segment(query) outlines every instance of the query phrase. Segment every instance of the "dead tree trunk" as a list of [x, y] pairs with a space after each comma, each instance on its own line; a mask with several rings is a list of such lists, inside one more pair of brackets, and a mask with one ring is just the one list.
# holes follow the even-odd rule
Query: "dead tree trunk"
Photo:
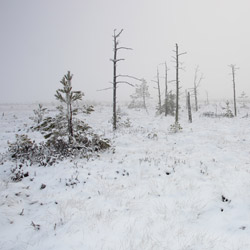
[[234, 107], [234, 115], [237, 116], [237, 112], [236, 101], [236, 93], [235, 78], [235, 73], [238, 68], [235, 67], [237, 66], [232, 64], [228, 66], [231, 68], [232, 72], [233, 89]]
[[161, 96], [160, 81], [159, 70], [157, 66], [157, 70], [156, 81], [155, 80], [151, 80], [157, 84], [157, 87], [156, 88], [158, 92], [158, 108], [157, 108], [160, 115], [162, 113], [162, 109]]
[[175, 123], [178, 123], [179, 113], [179, 57], [178, 48], [178, 44], [176, 44], [176, 52], [175, 50], [176, 54], [176, 108], [175, 119]]
[[116, 34], [115, 36], [115, 31], [114, 34], [114, 51], [113, 68], [113, 130], [116, 130], [117, 126], [116, 124], [117, 122], [116, 105], [116, 97], [117, 83], [116, 79], [117, 79], [116, 69], [117, 59], [117, 42], [116, 40], [118, 36]]
[[192, 119], [191, 106], [190, 98], [190, 94], [188, 91], [187, 97], [188, 111], [188, 120], [191, 124], [192, 123]]
[[157, 84], [158, 94], [158, 98], [159, 112], [161, 115], [161, 110], [162, 106], [161, 101], [161, 96], [160, 83], [159, 70], [157, 66]]
[[198, 109], [198, 96], [197, 98], [198, 92], [198, 88], [203, 78], [203, 74], [202, 73], [200, 77], [198, 80], [198, 76], [199, 66], [197, 66], [195, 70], [194, 83], [194, 89], [195, 105], [195, 110], [197, 113]]
[[167, 116], [168, 112], [168, 74], [167, 72], [168, 70], [166, 62], [165, 63], [165, 106], [164, 104], [165, 108], [165, 116]]
[[117, 84], [120, 83], [126, 83], [130, 85], [132, 85], [125, 81], [117, 81], [117, 78], [122, 75], [117, 75], [117, 62], [124, 60], [126, 60], [122, 58], [117, 60], [117, 56], [118, 50], [124, 49], [128, 49], [131, 50], [131, 48], [123, 47], [118, 47], [119, 42], [118, 39], [122, 32], [123, 32], [123, 28], [118, 34], [116, 34], [116, 30], [114, 30], [113, 40], [114, 44], [113, 52], [114, 51], [113, 59], [110, 60], [113, 62], [113, 83], [112, 81], [113, 87], [113, 130], [116, 130], [117, 128], [117, 114], [116, 110], [117, 110], [116, 106], [117, 102]]
[[175, 122], [177, 125], [179, 118], [179, 88], [180, 90], [179, 83], [179, 56], [186, 54], [186, 52], [182, 53], [179, 53], [179, 50], [177, 42], [176, 45], [176, 50], [174, 51], [176, 55], [174, 58], [176, 62], [176, 107], [175, 118]]

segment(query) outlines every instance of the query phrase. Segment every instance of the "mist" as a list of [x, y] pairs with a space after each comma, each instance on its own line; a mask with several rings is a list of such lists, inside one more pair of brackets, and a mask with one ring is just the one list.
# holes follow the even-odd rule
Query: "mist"
[[[0, 43], [1, 65], [0, 69], [2, 90], [0, 96], [1, 103], [38, 102], [53, 101], [56, 89], [60, 88], [60, 81], [69, 69], [74, 76], [72, 81], [73, 89], [84, 91], [86, 100], [105, 101], [112, 101], [112, 90], [98, 91], [105, 88], [112, 87], [112, 70], [113, 42], [112, 37], [114, 28], [118, 30], [125, 29], [120, 38], [121, 46], [131, 47], [133, 50], [120, 51], [119, 57], [127, 59], [119, 63], [118, 68], [119, 73], [146, 79], [150, 87], [151, 96], [157, 96], [153, 81], [158, 65], [160, 73], [164, 77], [164, 67], [160, 64], [167, 62], [169, 69], [169, 80], [175, 80], [175, 65], [173, 60], [175, 44], [178, 43], [180, 52], [188, 52], [181, 59], [183, 69], [180, 73], [180, 84], [183, 91], [193, 86], [195, 68], [199, 65], [200, 71], [204, 76], [199, 92], [200, 98], [205, 98], [205, 90], [210, 98], [221, 99], [233, 99], [232, 82], [229, 65], [236, 64], [239, 69], [236, 76], [236, 85], [237, 97], [243, 91], [250, 95], [250, 77], [248, 73], [250, 35], [247, 28], [250, 18], [248, 11], [250, 7], [250, 2], [246, 0], [212, 0], [208, 1], [194, 0], [162, 0], [152, 1], [146, 0], [128, 1], [108, 0], [104, 1], [90, 0], [56, 0], [52, 1], [16, 0], [2, 0], [0, 4], [0, 24], [1, 38]], [[118, 87], [118, 101], [127, 101], [134, 88], [125, 84]], [[131, 79], [131, 84], [137, 83]], [[162, 78], [162, 86], [165, 84]], [[170, 88], [174, 89], [173, 83]]]

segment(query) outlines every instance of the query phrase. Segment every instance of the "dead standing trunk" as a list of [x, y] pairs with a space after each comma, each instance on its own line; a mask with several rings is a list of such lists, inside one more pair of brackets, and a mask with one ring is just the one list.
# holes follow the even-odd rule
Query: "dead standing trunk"
[[117, 84], [120, 83], [125, 83], [131, 85], [131, 84], [126, 81], [117, 81], [117, 78], [120, 76], [124, 76], [122, 75], [117, 75], [117, 62], [125, 60], [124, 58], [117, 59], [117, 54], [118, 50], [126, 49], [127, 50], [132, 50], [131, 48], [123, 47], [118, 47], [119, 43], [118, 39], [122, 32], [123, 32], [123, 28], [118, 34], [116, 34], [116, 30], [114, 30], [113, 40], [114, 44], [113, 52], [114, 51], [113, 59], [110, 60], [113, 62], [113, 83], [112, 81], [113, 87], [113, 130], [116, 130], [117, 128], [117, 114], [116, 110], [117, 110], [116, 106], [117, 102]]
[[157, 66], [157, 84], [158, 94], [158, 98], [159, 112], [161, 114], [162, 107], [161, 100], [161, 96], [160, 83], [159, 70]]
[[238, 68], [234, 67], [236, 66], [232, 64], [228, 66], [231, 68], [232, 72], [233, 89], [233, 93], [234, 105], [234, 115], [237, 116], [237, 112], [236, 101], [236, 93], [235, 78], [235, 73]]
[[176, 54], [176, 106], [175, 119], [175, 123], [178, 123], [179, 113], [179, 57], [178, 48], [178, 44], [176, 44], [176, 52], [175, 50]]
[[168, 74], [167, 72], [168, 70], [166, 62], [165, 63], [165, 106], [164, 104], [165, 108], [165, 116], [167, 116], [168, 112]]
[[186, 54], [186, 52], [182, 53], [179, 53], [179, 50], [177, 42], [176, 45], [176, 50], [174, 51], [176, 55], [174, 58], [176, 62], [176, 106], [175, 119], [175, 123], [178, 124], [179, 116], [179, 88], [180, 90], [179, 81], [179, 56]]
[[192, 123], [192, 119], [191, 106], [190, 98], [190, 94], [188, 91], [187, 97], [188, 111], [188, 120], [191, 124]]

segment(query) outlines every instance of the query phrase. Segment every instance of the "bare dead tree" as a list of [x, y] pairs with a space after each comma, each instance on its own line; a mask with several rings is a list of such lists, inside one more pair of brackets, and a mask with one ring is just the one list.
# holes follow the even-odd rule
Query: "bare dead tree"
[[175, 57], [172, 57], [175, 59], [176, 65], [176, 108], [175, 117], [175, 121], [176, 125], [178, 123], [179, 115], [179, 88], [180, 90], [179, 82], [180, 84], [179, 79], [179, 72], [180, 66], [179, 57], [182, 55], [186, 54], [186, 52], [182, 53], [179, 53], [179, 50], [177, 42], [175, 46], [177, 48], [174, 50], [175, 54]]
[[125, 47], [119, 47], [119, 43], [118, 39], [121, 34], [123, 31], [123, 29], [121, 29], [119, 33], [116, 33], [116, 29], [114, 30], [113, 39], [114, 46], [113, 50], [114, 52], [113, 57], [114, 58], [110, 60], [113, 62], [113, 83], [112, 81], [113, 87], [113, 130], [116, 130], [117, 128], [117, 114], [116, 110], [117, 96], [117, 85], [120, 83], [124, 83], [134, 86], [127, 81], [119, 80], [118, 81], [118, 77], [130, 77], [126, 75], [117, 75], [117, 63], [126, 59], [122, 58], [117, 58], [117, 54], [119, 50], [132, 50], [131, 48]]
[[232, 73], [233, 88], [234, 105], [234, 115], [237, 116], [237, 112], [236, 101], [236, 93], [235, 78], [236, 70], [240, 69], [235, 67], [237, 66], [233, 64], [232, 64], [228, 66], [230, 67], [232, 72], [231, 75]]
[[198, 77], [199, 67], [198, 65], [195, 70], [194, 83], [194, 87], [193, 89], [195, 101], [195, 110], [197, 113], [198, 109], [198, 96], [197, 98], [198, 93], [198, 89], [202, 80], [204, 79], [203, 76], [203, 74], [200, 75], [200, 77]]
[[161, 96], [160, 81], [159, 70], [157, 66], [157, 70], [156, 81], [155, 80], [151, 80], [157, 84], [157, 87], [156, 88], [158, 92], [158, 110], [160, 115], [162, 110]]
[[164, 105], [165, 111], [165, 116], [167, 116], [168, 112], [168, 70], [169, 70], [167, 66], [167, 64], [165, 61], [165, 101]]
[[188, 111], [188, 120], [191, 124], [192, 123], [192, 119], [191, 106], [190, 98], [190, 94], [188, 91], [187, 95], [187, 99]]

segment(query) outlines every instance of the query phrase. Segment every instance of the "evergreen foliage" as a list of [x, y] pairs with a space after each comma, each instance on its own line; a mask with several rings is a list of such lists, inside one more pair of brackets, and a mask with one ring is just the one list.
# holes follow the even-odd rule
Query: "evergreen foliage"
[[[30, 164], [36, 163], [42, 166], [51, 165], [60, 160], [70, 157], [75, 157], [88, 158], [96, 154], [97, 152], [108, 149], [110, 146], [110, 140], [103, 138], [94, 132], [92, 128], [86, 123], [76, 118], [78, 112], [78, 108], [72, 105], [77, 101], [82, 99], [83, 93], [79, 91], [72, 91], [71, 81], [73, 76], [68, 70], [67, 76], [66, 74], [61, 81], [63, 88], [56, 91], [55, 97], [63, 104], [57, 107], [58, 113], [54, 116], [48, 116], [44, 118], [39, 116], [42, 120], [33, 119], [36, 123], [35, 130], [40, 131], [43, 135], [46, 141], [38, 144], [33, 141], [26, 135], [16, 135], [16, 141], [12, 143], [9, 143], [9, 149], [12, 159], [18, 159], [22, 162], [30, 161]], [[84, 106], [82, 111], [87, 114], [91, 113], [94, 110], [92, 106]], [[42, 112], [46, 110], [39, 104], [39, 110], [36, 114], [42, 114]]]
[[165, 104], [166, 106], [167, 104], [168, 109], [167, 107], [167, 115], [171, 115], [174, 116], [175, 114], [175, 109], [176, 107], [175, 102], [176, 96], [171, 90], [167, 95], [166, 104], [165, 103], [161, 107], [161, 108], [160, 112], [157, 106], [157, 114], [159, 114], [165, 111]]
[[[63, 88], [57, 90], [55, 95], [56, 99], [60, 101], [61, 103], [65, 103], [66, 105], [66, 110], [65, 114], [67, 122], [67, 124], [68, 136], [70, 142], [73, 136], [73, 126], [72, 122], [73, 116], [77, 114], [78, 110], [77, 108], [73, 109], [72, 104], [73, 106], [73, 103], [79, 100], [82, 100], [82, 96], [85, 95], [80, 91], [72, 91], [72, 86], [71, 81], [73, 77], [74, 76], [70, 74], [70, 71], [64, 76], [60, 82], [63, 86]], [[63, 110], [64, 109], [60, 110], [63, 111]]]
[[150, 98], [150, 94], [148, 90], [148, 86], [147, 83], [145, 79], [142, 79], [142, 81], [140, 85], [136, 84], [135, 87], [135, 92], [134, 94], [130, 96], [132, 100], [128, 107], [129, 108], [142, 108], [147, 109], [146, 104], [146, 99]]
[[34, 116], [29, 118], [34, 121], [36, 124], [40, 124], [41, 123], [46, 112], [47, 112], [47, 108], [44, 108], [42, 104], [39, 104], [37, 109], [33, 110], [34, 114]]

